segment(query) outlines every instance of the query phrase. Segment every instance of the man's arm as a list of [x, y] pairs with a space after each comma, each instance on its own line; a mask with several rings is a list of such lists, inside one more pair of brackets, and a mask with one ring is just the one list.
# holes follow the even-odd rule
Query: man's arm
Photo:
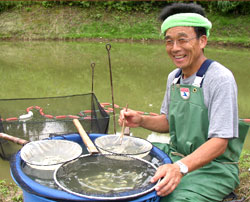
[[154, 116], [141, 115], [141, 114], [133, 110], [128, 109], [127, 111], [121, 110], [120, 114], [119, 123], [121, 126], [124, 119], [125, 121], [125, 125], [128, 127], [134, 128], [137, 127], [142, 127], [149, 130], [156, 132], [162, 133], [166, 133], [169, 132], [169, 126], [168, 121], [165, 114]]
[[[187, 156], [180, 160], [186, 165], [188, 166], [189, 172], [193, 171], [207, 164], [225, 152], [228, 143], [228, 139], [218, 138], [212, 138], [206, 142], [194, 151], [194, 152]], [[175, 164], [166, 164], [158, 168], [156, 173], [154, 177], [152, 178], [151, 182], [153, 183], [160, 179], [161, 178], [163, 178], [156, 188], [157, 194], [161, 196], [165, 196], [171, 193], [177, 186], [180, 182], [180, 181], [183, 176], [180, 172], [180, 169], [178, 165], [174, 163]]]
[[155, 132], [164, 133], [168, 133], [169, 131], [169, 126], [168, 121], [165, 114], [161, 114], [163, 115], [153, 116], [142, 116], [142, 120], [140, 124], [140, 127], [142, 127]]

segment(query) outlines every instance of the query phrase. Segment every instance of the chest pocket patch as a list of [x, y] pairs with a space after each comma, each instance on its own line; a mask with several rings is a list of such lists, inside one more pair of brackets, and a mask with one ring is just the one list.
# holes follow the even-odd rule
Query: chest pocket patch
[[180, 88], [180, 93], [182, 98], [186, 100], [187, 99], [190, 97], [190, 92], [189, 88]]

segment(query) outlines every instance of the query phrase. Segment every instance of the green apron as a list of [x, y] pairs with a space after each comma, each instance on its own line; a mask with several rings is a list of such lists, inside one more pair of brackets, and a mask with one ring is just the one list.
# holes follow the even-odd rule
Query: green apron
[[[205, 106], [204, 101], [202, 88], [192, 85], [181, 85], [177, 83], [175, 78], [175, 82], [171, 87], [171, 91], [169, 112], [170, 140], [170, 144], [153, 143], [158, 147], [168, 154], [174, 163], [175, 162], [195, 151], [198, 147], [207, 141], [209, 124], [207, 107]], [[230, 140], [226, 152], [205, 166], [188, 174], [182, 178], [180, 183], [174, 191], [169, 195], [161, 199], [161, 201], [172, 202], [183, 202], [187, 201], [194, 202], [203, 202], [222, 201], [223, 198], [236, 188], [239, 183], [238, 174], [238, 162], [242, 147], [248, 128], [248, 126], [242, 126], [244, 130], [241, 130], [244, 135], [239, 134], [241, 138], [234, 139]], [[202, 79], [198, 78], [201, 85]], [[200, 69], [204, 68], [204, 62]], [[209, 65], [207, 64], [206, 70]]]

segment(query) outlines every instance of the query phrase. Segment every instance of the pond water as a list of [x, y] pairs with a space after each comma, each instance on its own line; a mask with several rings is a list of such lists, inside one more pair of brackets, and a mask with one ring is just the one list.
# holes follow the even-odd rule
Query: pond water
[[[91, 92], [92, 81], [91, 76], [92, 74], [91, 63], [95, 63], [94, 74], [94, 92], [97, 98], [101, 103], [105, 102], [112, 103], [110, 81], [108, 57], [105, 42], [77, 42], [0, 42], [0, 73], [1, 77], [0, 82], [0, 99], [13, 98], [51, 97], [85, 93]], [[145, 112], [150, 112], [159, 113], [166, 86], [167, 75], [175, 68], [166, 53], [164, 44], [130, 43], [124, 43], [112, 42], [110, 51], [114, 94], [114, 103], [124, 108], [128, 102], [129, 108]], [[239, 118], [250, 118], [250, 108], [249, 104], [250, 96], [249, 91], [250, 87], [249, 76], [250, 67], [249, 62], [250, 51], [247, 49], [219, 48], [209, 47], [205, 50], [207, 57], [216, 60], [229, 68], [234, 73], [238, 86]], [[8, 162], [0, 160], [0, 179], [6, 179], [11, 181]], [[130, 129], [134, 136], [145, 138], [152, 132], [142, 129]], [[248, 135], [244, 148], [250, 149], [250, 135]], [[113, 123], [111, 117], [109, 133], [113, 133]], [[116, 111], [116, 121], [118, 118], [119, 108]], [[120, 131], [120, 127], [116, 123], [117, 131]]]

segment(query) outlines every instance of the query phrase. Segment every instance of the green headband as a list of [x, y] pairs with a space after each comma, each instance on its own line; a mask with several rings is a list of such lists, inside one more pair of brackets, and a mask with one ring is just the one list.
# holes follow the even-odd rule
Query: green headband
[[206, 33], [208, 38], [209, 36], [209, 31], [212, 27], [212, 25], [210, 21], [206, 18], [199, 14], [195, 13], [178, 13], [180, 14], [176, 14], [172, 15], [165, 19], [161, 26], [161, 31], [164, 36], [165, 34], [165, 32], [170, 28], [180, 26], [198, 27], [202, 27], [206, 28]]

